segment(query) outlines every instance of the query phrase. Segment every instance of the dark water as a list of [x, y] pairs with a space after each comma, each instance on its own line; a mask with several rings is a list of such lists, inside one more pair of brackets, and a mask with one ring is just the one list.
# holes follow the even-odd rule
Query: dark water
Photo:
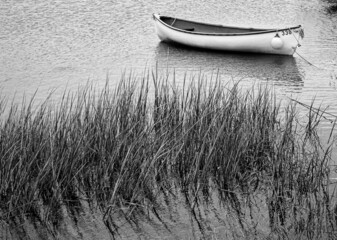
[[[334, 1], [324, 0], [264, 0], [256, 1], [250, 0], [204, 1], [200, 0], [168, 1], [153, 1], [137, 0], [133, 1], [99, 0], [17, 0], [1, 0], [0, 7], [0, 81], [1, 95], [10, 98], [14, 97], [20, 101], [23, 95], [32, 96], [38, 88], [37, 99], [43, 99], [53, 90], [56, 95], [63, 93], [65, 88], [75, 90], [89, 80], [104, 86], [107, 76], [113, 84], [118, 81], [123, 70], [143, 73], [145, 68], [154, 68], [157, 64], [159, 72], [175, 72], [177, 81], [180, 82], [186, 72], [192, 76], [201, 73], [208, 77], [219, 73], [224, 81], [240, 80], [243, 86], [250, 86], [257, 83], [269, 83], [280, 98], [290, 97], [309, 105], [315, 97], [317, 108], [319, 104], [331, 114], [326, 117], [333, 121], [337, 112], [337, 5]], [[292, 57], [265, 55], [223, 53], [185, 48], [160, 42], [154, 31], [151, 13], [157, 13], [205, 22], [256, 27], [286, 27], [300, 24], [304, 26], [305, 36], [303, 43], [298, 52], [302, 57], [296, 54]], [[323, 126], [323, 132], [332, 125], [327, 120]]]

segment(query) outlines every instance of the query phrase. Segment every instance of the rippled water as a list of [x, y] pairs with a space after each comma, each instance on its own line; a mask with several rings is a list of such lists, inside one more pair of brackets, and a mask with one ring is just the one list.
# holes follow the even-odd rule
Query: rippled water
[[[105, 82], [107, 74], [112, 81], [117, 81], [123, 70], [143, 71], [147, 67], [154, 67], [158, 61], [159, 68], [175, 69], [177, 73], [201, 71], [207, 73], [219, 71], [223, 75], [230, 76], [248, 82], [255, 81], [271, 81], [277, 88], [281, 94], [288, 94], [308, 104], [315, 96], [317, 102], [329, 107], [330, 112], [337, 115], [336, 95], [337, 41], [337, 15], [331, 2], [322, 0], [250, 1], [239, 0], [217, 1], [162, 1], [158, 2], [141, 0], [133, 1], [119, 1], [111, 0], [89, 1], [69, 0], [48, 1], [34, 0], [18, 1], [2, 0], [0, 10], [0, 82], [3, 95], [10, 96], [15, 92], [18, 99], [25, 91], [29, 97], [38, 87], [41, 98], [45, 97], [49, 89], [62, 88], [75, 88], [89, 79], [93, 81]], [[305, 38], [302, 46], [298, 51], [301, 55], [317, 67], [311, 65], [297, 55], [293, 57], [268, 56], [211, 52], [185, 48], [161, 43], [155, 34], [151, 16], [152, 12], [201, 21], [233, 25], [265, 27], [281, 27], [302, 24], [305, 30]]]
[[[267, 82], [272, 84], [280, 97], [288, 96], [308, 104], [315, 98], [317, 106], [321, 105], [331, 114], [328, 119], [333, 119], [337, 112], [337, 2], [330, 0], [286, 0], [282, 1], [270, 0], [235, 0], [219, 1], [213, 0], [155, 1], [137, 0], [133, 1], [99, 0], [1, 0], [0, 7], [0, 89], [3, 96], [20, 99], [24, 93], [30, 97], [38, 89], [37, 98], [45, 98], [52, 89], [77, 89], [79, 85], [86, 83], [88, 79], [104, 85], [107, 75], [112, 82], [119, 80], [121, 73], [125, 70], [140, 72], [157, 65], [160, 71], [176, 72], [178, 82], [186, 71], [192, 75], [201, 72], [207, 76], [218, 73], [223, 77], [224, 81], [239, 80], [248, 85], [258, 82]], [[231, 25], [258, 27], [284, 27], [302, 24], [305, 31], [305, 37], [302, 46], [298, 50], [299, 55], [291, 57], [267, 55], [242, 54], [191, 49], [160, 42], [155, 33], [151, 13], [156, 13], [194, 20]], [[328, 121], [324, 124], [328, 128], [332, 124]]]

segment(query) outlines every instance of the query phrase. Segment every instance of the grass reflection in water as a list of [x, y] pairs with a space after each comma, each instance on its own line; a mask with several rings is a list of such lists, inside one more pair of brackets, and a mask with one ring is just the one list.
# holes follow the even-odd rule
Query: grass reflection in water
[[115, 90], [107, 86], [100, 92], [89, 86], [74, 95], [65, 93], [61, 102], [55, 106], [48, 101], [33, 109], [32, 102], [18, 106], [6, 106], [5, 101], [1, 102], [2, 111], [0, 130], [1, 181], [0, 188], [0, 220], [10, 223], [14, 218], [28, 218], [53, 225], [55, 229], [62, 220], [62, 212], [64, 208], [74, 216], [81, 211], [83, 200], [93, 207], [98, 206], [104, 213], [103, 220], [113, 235], [118, 229], [114, 216], [115, 212], [133, 222], [137, 222], [137, 216], [153, 213], [161, 221], [162, 200], [175, 194], [174, 188], [180, 190], [197, 222], [199, 217], [195, 212], [198, 206], [211, 203], [214, 195], [223, 205], [230, 206], [236, 214], [240, 226], [247, 235], [255, 227], [248, 224], [246, 210], [262, 197], [268, 211], [270, 236], [305, 236], [310, 239], [321, 237], [332, 237], [336, 227], [336, 210], [330, 190], [329, 173], [330, 147], [323, 148], [316, 131], [322, 116], [308, 109], [307, 125], [300, 125], [296, 115], [296, 104], [280, 105], [267, 87], [256, 87], [244, 92], [237, 83], [232, 86], [222, 84], [218, 76], [210, 82], [201, 75], [190, 83], [185, 78], [180, 88], [167, 76], [159, 77], [155, 71], [141, 78], [124, 77]]

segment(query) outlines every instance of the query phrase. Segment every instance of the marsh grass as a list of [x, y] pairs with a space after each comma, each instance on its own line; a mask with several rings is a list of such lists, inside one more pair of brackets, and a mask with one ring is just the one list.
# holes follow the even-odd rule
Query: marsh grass
[[112, 215], [117, 212], [133, 223], [137, 223], [137, 216], [152, 212], [160, 220], [161, 196], [175, 195], [173, 189], [180, 190], [198, 222], [198, 217], [194, 210], [201, 204], [211, 204], [214, 191], [224, 205], [230, 204], [237, 214], [241, 227], [245, 228], [243, 216], [243, 199], [253, 202], [255, 194], [263, 194], [267, 201], [271, 233], [280, 236], [292, 235], [312, 239], [322, 236], [332, 237], [336, 229], [336, 208], [333, 204], [333, 197], [329, 190], [329, 170], [331, 148], [322, 146], [317, 134], [317, 127], [323, 115], [309, 109], [305, 127], [298, 122], [295, 102], [282, 107], [268, 87], [254, 87], [248, 90], [239, 89], [239, 84], [224, 85], [217, 75], [210, 80], [201, 75], [189, 82], [186, 75], [178, 87], [174, 77], [160, 77], [155, 71], [140, 78], [124, 76], [115, 88], [109, 87], [109, 81], [100, 92], [90, 84], [75, 93], [66, 92], [60, 101], [54, 102], [49, 98], [37, 107], [33, 108], [34, 98], [19, 105], [8, 105], [3, 98], [0, 102], [0, 211], [2, 220], [8, 222], [27, 217], [56, 226], [61, 222], [64, 208], [75, 218], [81, 210], [82, 202], [86, 201], [93, 207], [97, 205], [104, 213], [104, 222], [113, 234], [119, 230]]

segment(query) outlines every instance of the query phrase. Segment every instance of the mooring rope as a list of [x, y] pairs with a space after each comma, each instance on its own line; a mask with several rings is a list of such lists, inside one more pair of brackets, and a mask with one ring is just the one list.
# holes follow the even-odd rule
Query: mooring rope
[[294, 52], [306, 62], [310, 65], [318, 69], [324, 70], [328, 70], [329, 69], [324, 69], [319, 67], [312, 63], [301, 55], [296, 51]]
[[[296, 51], [295, 52], [296, 54], [306, 62], [310, 65], [318, 69], [330, 71], [334, 72], [334, 69], [330, 69], [319, 67], [314, 64], [305, 58], [300, 54]], [[298, 47], [302, 46], [301, 45], [298, 38], [295, 35], [292, 29], [289, 28], [289, 30], [290, 30], [292, 34], [290, 34], [294, 37], [298, 44]], [[303, 31], [302, 27], [301, 30], [302, 31]]]
[[[298, 47], [302, 46], [301, 45], [298, 39], [295, 35], [292, 29], [290, 28], [288, 28], [291, 33], [292, 36], [294, 37], [298, 44]], [[301, 27], [300, 30], [301, 31], [303, 32], [303, 30]], [[303, 36], [305, 35], [300, 35], [302, 38], [303, 40]]]
[[315, 67], [317, 69], [330, 72], [330, 73], [332, 80], [337, 80], [336, 70], [332, 68], [332, 69], [327, 68], [319, 67], [311, 62], [305, 58], [300, 54], [296, 51], [295, 52], [296, 54], [307, 63], [311, 66]]
[[[322, 116], [325, 119], [333, 123], [337, 121], [337, 115], [332, 114], [326, 111], [327, 110], [322, 110], [318, 108], [316, 108], [311, 105], [311, 106], [298, 101], [292, 98], [288, 97], [290, 100], [295, 102], [303, 106], [316, 112], [316, 114], [322, 113]], [[308, 60], [296, 51], [295, 52], [296, 54], [307, 63], [311, 66], [312, 66], [318, 69], [328, 71], [331, 73], [335, 73], [335, 71], [334, 69], [330, 69], [319, 67]], [[289, 27], [289, 29], [296, 40], [298, 44], [298, 47], [302, 46], [301, 45], [299, 41], [296, 37], [292, 30]], [[334, 118], [336, 119], [333, 121], [323, 116], [323, 114], [326, 114]], [[334, 79], [337, 79], [336, 76], [336, 74], [333, 75]]]

